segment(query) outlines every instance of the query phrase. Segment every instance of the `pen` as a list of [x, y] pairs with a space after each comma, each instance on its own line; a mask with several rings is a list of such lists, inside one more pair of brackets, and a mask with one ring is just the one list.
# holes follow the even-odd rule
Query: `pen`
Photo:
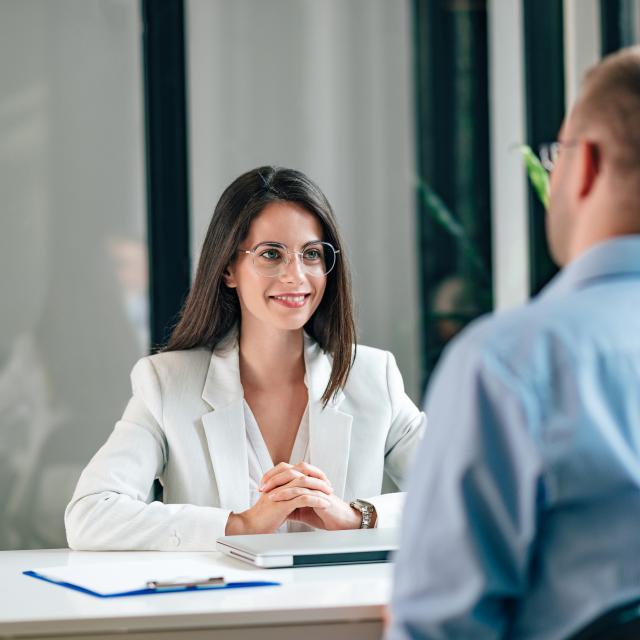
[[147, 582], [147, 588], [156, 590], [163, 589], [188, 588], [193, 588], [201, 586], [206, 586], [217, 585], [224, 586], [225, 582], [224, 577], [212, 577], [199, 580], [177, 581], [161, 581], [153, 580]]

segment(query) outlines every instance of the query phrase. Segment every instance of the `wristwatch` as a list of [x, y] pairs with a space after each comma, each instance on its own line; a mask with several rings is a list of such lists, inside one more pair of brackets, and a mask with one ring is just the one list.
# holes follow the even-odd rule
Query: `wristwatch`
[[361, 513], [362, 517], [360, 528], [363, 529], [374, 528], [376, 512], [374, 505], [363, 500], [357, 499], [351, 502], [350, 501], [350, 506]]

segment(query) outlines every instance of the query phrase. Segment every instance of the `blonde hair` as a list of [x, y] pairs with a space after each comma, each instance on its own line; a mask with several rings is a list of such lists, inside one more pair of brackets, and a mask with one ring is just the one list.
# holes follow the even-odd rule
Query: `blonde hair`
[[571, 115], [572, 130], [577, 134], [596, 131], [602, 136], [607, 158], [617, 172], [626, 173], [640, 171], [640, 45], [627, 48], [608, 56], [589, 70], [584, 79], [580, 96]]

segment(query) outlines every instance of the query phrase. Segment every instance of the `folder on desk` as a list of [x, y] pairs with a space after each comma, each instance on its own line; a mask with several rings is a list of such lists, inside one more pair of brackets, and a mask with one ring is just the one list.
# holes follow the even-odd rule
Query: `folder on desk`
[[176, 561], [131, 562], [50, 567], [22, 572], [24, 575], [100, 598], [109, 598], [179, 592], [269, 586], [278, 586], [280, 582], [256, 580], [247, 580], [247, 572], [231, 572], [225, 569], [224, 576], [220, 575], [220, 570], [208, 563], [185, 559]]

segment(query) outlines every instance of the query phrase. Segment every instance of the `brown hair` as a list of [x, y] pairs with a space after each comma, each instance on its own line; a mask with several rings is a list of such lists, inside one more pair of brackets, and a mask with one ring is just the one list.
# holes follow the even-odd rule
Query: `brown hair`
[[633, 46], [622, 50], [605, 58], [589, 70], [584, 79], [581, 93], [571, 116], [572, 127], [580, 133], [584, 130], [597, 128], [604, 137], [608, 159], [619, 172], [637, 171], [640, 167], [640, 46]]
[[194, 282], [166, 347], [165, 351], [188, 349], [199, 347], [214, 349], [240, 320], [240, 307], [236, 291], [224, 285], [223, 274], [226, 268], [237, 257], [237, 250], [248, 234], [251, 221], [271, 202], [295, 202], [319, 219], [325, 239], [340, 251], [334, 269], [328, 274], [325, 292], [319, 306], [305, 326], [307, 333], [315, 339], [321, 348], [332, 356], [332, 368], [330, 378], [322, 397], [325, 404], [345, 385], [355, 356], [356, 337], [351, 288], [351, 279], [342, 241], [331, 206], [318, 186], [301, 172], [291, 169], [263, 166], [241, 175], [226, 188], [216, 206], [205, 238]]

